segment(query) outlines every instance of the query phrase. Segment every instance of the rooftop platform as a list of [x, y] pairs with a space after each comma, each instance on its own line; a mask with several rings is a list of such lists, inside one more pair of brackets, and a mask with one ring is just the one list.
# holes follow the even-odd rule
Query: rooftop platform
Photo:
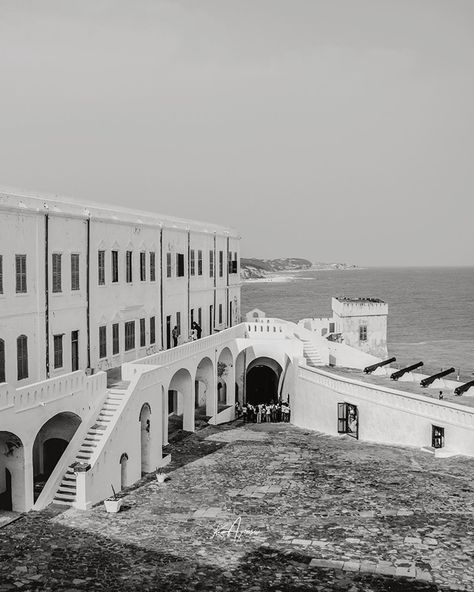
[[[467, 393], [460, 396], [454, 395], [453, 388], [444, 387], [436, 388], [429, 387], [425, 388], [421, 387], [418, 381], [409, 382], [407, 381], [397, 381], [391, 380], [389, 376], [383, 376], [370, 374], [366, 374], [361, 370], [339, 367], [325, 367], [324, 370], [339, 376], [352, 379], [401, 392], [414, 394], [428, 398], [438, 400], [439, 391], [443, 390], [443, 400], [464, 406], [474, 408], [474, 387], [470, 389]], [[395, 368], [390, 371], [395, 372]]]

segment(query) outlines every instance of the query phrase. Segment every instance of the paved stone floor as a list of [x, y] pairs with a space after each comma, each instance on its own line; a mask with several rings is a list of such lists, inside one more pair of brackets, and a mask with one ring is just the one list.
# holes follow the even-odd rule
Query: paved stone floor
[[164, 485], [146, 476], [141, 486], [127, 492], [120, 514], [106, 514], [102, 503], [86, 514], [72, 509], [60, 513], [55, 507], [39, 513], [31, 513], [0, 530], [0, 592], [15, 590], [77, 591], [82, 590], [252, 590], [288, 590], [347, 591], [352, 592], [474, 590], [474, 459], [459, 458], [439, 459], [421, 451], [358, 442], [346, 436], [337, 438], [301, 430], [287, 424], [266, 424], [246, 426], [236, 423], [222, 428], [208, 427], [172, 445], [172, 463], [166, 468], [170, 476]]

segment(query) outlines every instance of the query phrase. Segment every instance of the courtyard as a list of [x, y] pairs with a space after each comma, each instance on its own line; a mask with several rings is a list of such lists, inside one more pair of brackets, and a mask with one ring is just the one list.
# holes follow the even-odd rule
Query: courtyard
[[171, 464], [166, 467], [167, 481], [160, 485], [152, 475], [145, 476], [138, 485], [125, 491], [121, 513], [107, 514], [102, 503], [87, 512], [53, 506], [40, 513], [31, 512], [0, 529], [0, 592], [15, 590], [77, 591], [82, 590], [262, 590], [408, 591], [474, 590], [474, 514], [473, 479], [474, 459], [459, 457], [441, 460], [416, 449], [391, 447], [357, 441], [349, 436], [332, 437], [299, 429], [285, 423], [244, 425], [239, 421], [220, 427], [207, 426], [180, 439], [170, 439]]

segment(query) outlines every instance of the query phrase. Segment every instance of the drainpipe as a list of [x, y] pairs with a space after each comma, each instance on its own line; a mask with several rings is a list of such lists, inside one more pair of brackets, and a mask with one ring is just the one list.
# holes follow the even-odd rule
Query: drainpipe
[[187, 314], [188, 326], [187, 335], [189, 336], [191, 331], [190, 312], [190, 249], [190, 229], [188, 229], [187, 236], [187, 257], [188, 261], [187, 272]]
[[217, 261], [216, 238], [216, 233], [214, 233], [214, 279], [213, 302], [213, 320], [212, 318], [213, 331], [214, 333], [216, 314], [216, 298], [217, 278], [217, 274], [219, 269], [219, 265]]
[[50, 378], [49, 349], [49, 214], [45, 214], [45, 314], [46, 354], [46, 379]]
[[226, 254], [226, 265], [227, 269], [226, 280], [226, 326], [228, 327], [230, 326], [229, 303], [229, 251], [230, 241], [229, 236], [227, 236], [226, 247], [227, 245]]
[[87, 339], [87, 367], [91, 370], [90, 335], [90, 213], [86, 220], [86, 317]]
[[164, 311], [163, 298], [164, 294], [163, 281], [163, 228], [161, 225], [160, 230], [160, 311], [161, 333], [161, 347], [164, 351], [164, 333], [163, 335], [164, 327]]

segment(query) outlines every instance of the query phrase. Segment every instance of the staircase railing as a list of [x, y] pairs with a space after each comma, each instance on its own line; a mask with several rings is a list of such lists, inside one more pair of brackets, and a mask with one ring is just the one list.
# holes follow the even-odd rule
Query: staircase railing
[[[93, 401], [98, 403], [93, 406], [84, 417], [82, 421], [69, 443], [48, 479], [32, 509], [37, 510], [43, 509], [52, 502], [67, 469], [74, 461], [79, 450], [88, 431], [95, 421], [98, 412], [101, 408], [107, 398], [106, 379], [106, 375], [103, 373], [103, 389], [98, 391], [99, 393], [98, 398]], [[95, 375], [95, 381], [98, 375]]]

